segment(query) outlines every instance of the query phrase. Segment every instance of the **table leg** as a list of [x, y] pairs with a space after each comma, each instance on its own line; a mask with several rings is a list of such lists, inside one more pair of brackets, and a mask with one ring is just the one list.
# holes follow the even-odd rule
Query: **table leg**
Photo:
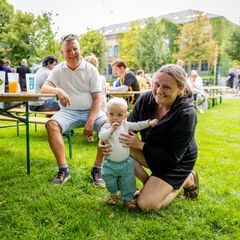
[[28, 102], [25, 103], [26, 107], [26, 123], [25, 121], [26, 127], [26, 149], [27, 165], [27, 173], [29, 176], [30, 172], [30, 147], [29, 132], [29, 117]]

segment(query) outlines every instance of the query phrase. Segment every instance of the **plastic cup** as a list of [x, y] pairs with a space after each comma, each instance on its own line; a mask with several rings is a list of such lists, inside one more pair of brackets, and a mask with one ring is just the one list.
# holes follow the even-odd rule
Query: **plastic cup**
[[28, 93], [35, 93], [36, 87], [36, 74], [26, 74], [26, 78], [27, 90]]
[[19, 74], [17, 73], [8, 73], [9, 89], [9, 93], [17, 93], [18, 91], [18, 84]]
[[4, 93], [5, 91], [5, 71], [0, 71], [0, 93]]

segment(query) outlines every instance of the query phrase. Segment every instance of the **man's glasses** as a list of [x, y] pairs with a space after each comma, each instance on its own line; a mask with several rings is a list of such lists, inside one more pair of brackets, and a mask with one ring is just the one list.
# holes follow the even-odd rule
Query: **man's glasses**
[[68, 41], [78, 39], [78, 36], [75, 34], [70, 34], [66, 35], [63, 35], [61, 38], [61, 43], [65, 42], [63, 41]]

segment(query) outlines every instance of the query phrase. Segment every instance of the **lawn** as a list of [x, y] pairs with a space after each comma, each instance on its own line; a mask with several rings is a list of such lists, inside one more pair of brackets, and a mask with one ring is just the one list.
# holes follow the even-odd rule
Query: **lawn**
[[77, 129], [77, 136], [73, 136], [73, 160], [68, 160], [72, 177], [63, 187], [53, 187], [49, 184], [57, 169], [53, 155], [48, 145], [46, 133], [43, 126], [38, 126], [38, 131], [34, 133], [34, 126], [31, 126], [31, 175], [26, 175], [25, 134], [24, 127], [21, 127], [20, 136], [16, 137], [16, 128], [0, 129], [0, 239], [119, 239], [195, 239], [220, 239], [225, 240], [240, 239], [240, 186], [239, 182], [240, 174], [240, 99], [224, 99], [222, 104], [208, 110], [203, 114], [198, 114], [198, 123], [196, 137], [199, 149], [199, 156], [195, 168], [198, 172], [200, 177], [200, 194], [197, 200], [184, 200], [179, 195], [169, 207], [163, 210], [146, 213], [128, 210], [120, 202], [117, 206], [111, 207], [106, 204], [107, 192], [104, 188], [97, 188], [92, 185], [90, 179], [90, 171], [95, 158], [96, 143], [88, 143], [82, 134], [81, 129]]

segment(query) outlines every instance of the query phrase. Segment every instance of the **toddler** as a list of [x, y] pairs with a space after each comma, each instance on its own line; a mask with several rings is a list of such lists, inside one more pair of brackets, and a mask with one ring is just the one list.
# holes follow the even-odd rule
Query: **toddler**
[[106, 184], [107, 189], [111, 194], [107, 202], [111, 205], [115, 205], [119, 199], [118, 192], [119, 190], [121, 194], [121, 199], [125, 202], [123, 203], [133, 210], [136, 206], [134, 199], [134, 194], [136, 190], [136, 185], [134, 168], [133, 161], [129, 155], [130, 151], [129, 147], [123, 147], [119, 141], [120, 133], [128, 133], [129, 130], [138, 131], [149, 127], [154, 125], [159, 121], [156, 119], [152, 120], [148, 120], [136, 122], [129, 122], [126, 120], [128, 107], [126, 102], [123, 98], [119, 98], [115, 97], [110, 100], [107, 104], [107, 113], [108, 122], [103, 125], [99, 133], [100, 140], [107, 141], [111, 144], [112, 151], [110, 156], [105, 156], [104, 159], [102, 176]]

